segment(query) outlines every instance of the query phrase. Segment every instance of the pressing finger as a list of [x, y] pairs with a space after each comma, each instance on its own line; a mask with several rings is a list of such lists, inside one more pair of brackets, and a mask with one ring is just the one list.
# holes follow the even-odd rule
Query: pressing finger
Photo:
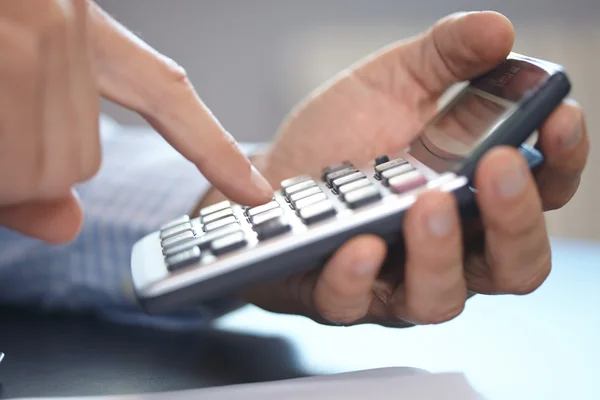
[[407, 254], [404, 286], [394, 296], [396, 313], [400, 318], [415, 324], [433, 324], [445, 322], [459, 315], [463, 310], [467, 294], [466, 285], [463, 273], [462, 242], [456, 201], [451, 194], [438, 192], [429, 192], [422, 195], [407, 213], [404, 223], [404, 234]]
[[482, 293], [529, 294], [541, 285], [550, 273], [551, 261], [550, 247], [541, 203], [533, 177], [524, 158], [514, 148], [500, 148], [492, 151], [483, 158], [476, 173], [475, 184], [478, 190], [478, 203], [485, 232], [486, 244], [486, 259], [490, 269], [489, 279], [482, 279], [476, 271], [467, 271], [471, 290]]
[[571, 199], [578, 189], [580, 181], [589, 153], [589, 140], [583, 112], [579, 105], [572, 100], [568, 100], [558, 107], [543, 125], [540, 130], [538, 146], [544, 155], [545, 160], [536, 176], [544, 210], [552, 210], [561, 208]]
[[209, 181], [227, 197], [236, 202], [247, 205], [259, 205], [267, 202], [273, 197], [273, 190], [267, 181], [251, 164], [241, 151], [234, 140], [225, 130], [197, 95], [181, 67], [149, 46], [126, 29], [95, 5], [91, 5], [89, 28], [100, 93], [111, 100], [139, 113], [178, 151], [197, 166]]
[[386, 255], [386, 246], [383, 240], [374, 236], [359, 236], [348, 241], [340, 248], [326, 265], [315, 286], [313, 296], [314, 306], [322, 317], [331, 322], [335, 323], [350, 324], [365, 316], [371, 303], [372, 287]]

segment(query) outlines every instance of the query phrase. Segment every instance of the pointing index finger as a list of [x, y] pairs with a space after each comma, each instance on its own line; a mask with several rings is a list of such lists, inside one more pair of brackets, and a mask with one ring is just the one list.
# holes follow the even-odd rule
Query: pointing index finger
[[156, 51], [113, 19], [95, 4], [89, 6], [90, 29], [90, 40], [100, 92], [106, 98], [139, 113], [181, 154], [196, 165], [213, 185], [232, 201], [248, 205], [257, 205], [267, 202], [273, 195], [273, 190], [267, 181], [253, 166], [237, 145], [198, 96], [187, 78], [185, 71], [173, 61]]

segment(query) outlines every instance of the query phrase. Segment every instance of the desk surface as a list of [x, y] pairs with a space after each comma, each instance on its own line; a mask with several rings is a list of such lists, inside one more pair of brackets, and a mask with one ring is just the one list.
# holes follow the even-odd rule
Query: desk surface
[[0, 350], [7, 354], [0, 368], [0, 397], [90, 395], [160, 391], [239, 383], [266, 381], [311, 375], [392, 366], [409, 366], [433, 371], [460, 371], [465, 373], [473, 385], [491, 399], [600, 399], [600, 388], [594, 388], [600, 368], [600, 343], [597, 339], [600, 328], [600, 245], [554, 240], [554, 270], [544, 286], [532, 295], [521, 297], [477, 297], [471, 300], [461, 317], [442, 325], [398, 330], [369, 326], [347, 328], [321, 326], [302, 318], [269, 314], [249, 306], [220, 320], [214, 329], [192, 333], [171, 333], [111, 325], [83, 317], [34, 315], [16, 311], [0, 311]]

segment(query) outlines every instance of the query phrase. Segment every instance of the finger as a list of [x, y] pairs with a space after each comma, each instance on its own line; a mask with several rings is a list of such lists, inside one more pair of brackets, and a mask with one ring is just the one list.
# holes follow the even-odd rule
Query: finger
[[0, 16], [0, 47], [5, 54], [10, 54], [10, 57], [2, 57], [0, 61], [0, 206], [14, 204], [29, 199], [37, 193], [41, 169], [40, 165], [41, 141], [39, 137], [39, 121], [40, 109], [39, 94], [41, 70], [37, 37], [31, 31]]
[[90, 5], [91, 22], [89, 26], [99, 87], [102, 95], [113, 101], [140, 113], [171, 145], [198, 167], [209, 181], [226, 196], [233, 201], [249, 205], [257, 205], [269, 201], [273, 195], [273, 190], [266, 180], [251, 164], [231, 137], [199, 98], [186, 76], [185, 71], [171, 60], [160, 54], [125, 29], [95, 5]]
[[[440, 20], [427, 32], [408, 42], [402, 42], [385, 50], [362, 67], [359, 72], [369, 83], [392, 82], [392, 94], [417, 105], [429, 108], [432, 103], [452, 85], [471, 79], [494, 68], [509, 55], [514, 43], [514, 29], [510, 21], [500, 14], [493, 12], [477, 12], [454, 14]], [[402, 77], [402, 79], [389, 79], [389, 75]]]
[[372, 297], [371, 291], [372, 287], [386, 254], [386, 246], [384, 241], [377, 237], [364, 235], [354, 238], [347, 242], [338, 250], [325, 267], [314, 288], [313, 297], [314, 306], [319, 314], [328, 321], [336, 323], [349, 324], [361, 319], [368, 312]]
[[0, 208], [0, 226], [16, 231], [27, 236], [39, 239], [52, 244], [62, 244], [73, 240], [77, 235], [80, 230], [83, 220], [83, 216], [81, 206], [75, 194], [72, 193], [62, 199], [42, 202], [25, 203], [20, 205]]
[[583, 111], [579, 105], [572, 100], [568, 100], [556, 109], [541, 127], [538, 142], [538, 146], [544, 155], [545, 160], [536, 175], [539, 190], [545, 210], [554, 210], [562, 207], [571, 199], [578, 189], [583, 171], [586, 164], [590, 149], [589, 139]]
[[450, 193], [429, 192], [421, 195], [413, 206], [407, 212], [403, 228], [406, 246], [405, 284], [394, 294], [393, 305], [396, 315], [406, 321], [416, 324], [438, 324], [452, 319], [459, 315], [464, 308], [467, 294], [466, 284], [463, 274], [462, 242], [456, 201]]
[[73, 70], [71, 74], [74, 115], [76, 129], [74, 133], [80, 137], [80, 162], [78, 183], [92, 178], [98, 171], [101, 164], [101, 150], [99, 130], [99, 100], [98, 91], [87, 44], [87, 0], [72, 0], [74, 19], [72, 28], [73, 32], [72, 38], [73, 42]]
[[66, 196], [70, 193], [72, 184], [76, 182], [79, 176], [81, 161], [80, 157], [81, 139], [77, 131], [76, 116], [74, 105], [75, 99], [73, 95], [76, 89], [71, 78], [74, 68], [73, 17], [72, 2], [62, 2], [62, 7], [54, 7], [48, 10], [47, 19], [42, 29], [41, 52], [43, 69], [41, 138], [43, 145], [42, 155], [43, 159], [42, 180], [40, 184], [40, 191], [44, 200], [52, 200]]
[[525, 160], [516, 149], [502, 147], [489, 152], [482, 160], [476, 172], [475, 185], [478, 191], [477, 199], [485, 232], [486, 259], [490, 269], [488, 279], [482, 277], [478, 270], [470, 268], [466, 271], [470, 289], [480, 293], [522, 294], [530, 293], [541, 285], [550, 273], [551, 263], [550, 247], [540, 198], [532, 175]]

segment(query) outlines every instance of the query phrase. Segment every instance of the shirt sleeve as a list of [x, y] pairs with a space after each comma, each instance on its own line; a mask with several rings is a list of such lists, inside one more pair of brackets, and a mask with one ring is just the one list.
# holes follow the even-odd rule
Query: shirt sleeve
[[[130, 270], [130, 255], [133, 244], [142, 237], [158, 228], [167, 221], [190, 212], [211, 186], [192, 163], [183, 158], [157, 133], [145, 127], [123, 127], [103, 116], [100, 127], [102, 136], [103, 160], [101, 170], [92, 180], [77, 187], [84, 209], [84, 224], [78, 237], [70, 244], [55, 246], [0, 228], [0, 304], [31, 306], [47, 310], [90, 311], [126, 322], [156, 322], [157, 318], [146, 317], [141, 312], [133, 294]], [[179, 324], [182, 320], [198, 322], [210, 319], [225, 312], [233, 305], [225, 301], [196, 309], [188, 319], [175, 314], [161, 319], [163, 323]], [[241, 147], [248, 156], [260, 148], [262, 144], [245, 144]]]

